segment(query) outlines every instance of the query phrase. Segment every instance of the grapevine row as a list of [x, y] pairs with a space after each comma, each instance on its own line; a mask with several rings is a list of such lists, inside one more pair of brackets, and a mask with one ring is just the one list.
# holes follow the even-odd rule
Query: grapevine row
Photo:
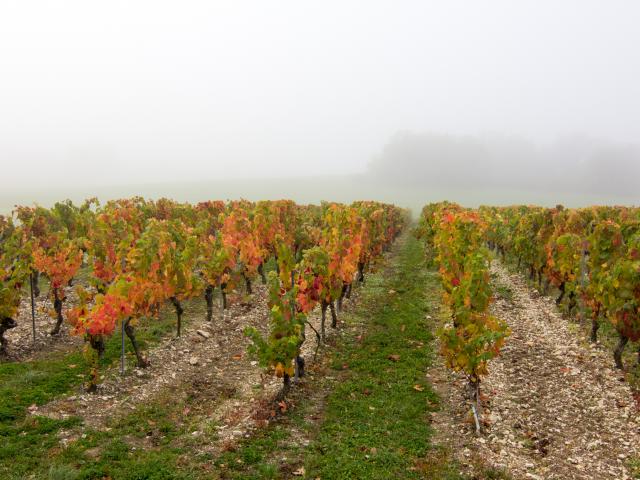
[[[0, 340], [3, 350], [7, 344], [3, 333], [16, 325], [15, 319], [25, 285], [29, 284], [38, 296], [38, 277], [43, 274], [50, 282], [49, 294], [55, 325], [50, 334], [58, 334], [65, 317], [72, 326], [72, 332], [85, 338], [94, 361], [102, 355], [106, 338], [120, 328], [131, 340], [140, 368], [149, 363], [138, 347], [135, 335], [136, 324], [157, 317], [162, 305], [169, 302], [176, 310], [177, 332], [180, 336], [185, 301], [203, 295], [207, 304], [207, 320], [212, 322], [214, 290], [220, 290], [223, 308], [227, 308], [227, 293], [243, 284], [249, 294], [256, 278], [269, 283], [271, 323], [270, 335], [265, 339], [255, 330], [247, 331], [263, 366], [288, 381], [296, 365], [301, 366], [300, 352], [308, 313], [318, 304], [323, 312], [320, 337], [324, 338], [325, 311], [330, 310], [334, 327], [343, 298], [350, 295], [353, 279], [364, 281], [364, 269], [387, 248], [404, 226], [406, 213], [394, 206], [375, 202], [356, 202], [350, 205], [324, 203], [320, 206], [298, 205], [291, 201], [209, 201], [194, 205], [163, 199], [156, 201], [133, 198], [107, 202], [103, 205], [91, 198], [78, 207], [69, 201], [55, 204], [53, 208], [17, 207], [12, 216], [0, 218]], [[65, 309], [66, 290], [82, 267], [87, 270], [88, 285], [76, 285], [79, 303]], [[276, 271], [265, 276], [265, 263], [275, 262]], [[88, 387], [95, 390], [95, 369]]]
[[487, 374], [487, 362], [497, 355], [509, 331], [505, 324], [488, 313], [491, 296], [489, 276], [490, 253], [485, 246], [486, 225], [478, 212], [446, 202], [427, 205], [423, 210], [417, 232], [426, 242], [430, 255], [438, 266], [444, 292], [444, 300], [451, 313], [451, 320], [440, 331], [441, 352], [448, 366], [456, 371], [462, 371], [468, 379], [477, 432], [481, 430], [480, 382], [483, 376]]
[[622, 355], [627, 342], [640, 340], [640, 208], [598, 206], [578, 209], [568, 209], [559, 205], [554, 208], [527, 206], [497, 207], [481, 207], [478, 212], [488, 225], [487, 238], [490, 245], [504, 258], [510, 258], [517, 262], [517, 267], [526, 269], [530, 279], [537, 282], [540, 289], [547, 293], [550, 286], [556, 287], [559, 293], [556, 302], [559, 306], [565, 304], [568, 314], [580, 309], [583, 317], [591, 319], [591, 340], [596, 343], [599, 326], [606, 321], [618, 332], [619, 341], [614, 351], [614, 360], [617, 368], [623, 368]]

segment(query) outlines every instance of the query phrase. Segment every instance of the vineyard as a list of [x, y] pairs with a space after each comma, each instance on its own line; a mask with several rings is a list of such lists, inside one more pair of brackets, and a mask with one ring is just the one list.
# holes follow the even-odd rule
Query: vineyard
[[212, 201], [195, 204], [132, 198], [102, 203], [93, 198], [78, 206], [67, 200], [50, 208], [21, 206], [0, 220], [0, 468], [2, 478], [98, 479], [231, 478], [632, 478], [639, 473], [640, 352], [635, 356], [627, 344], [640, 342], [640, 209], [623, 207], [551, 208], [528, 206], [467, 208], [448, 202], [425, 205], [417, 225], [410, 226], [410, 212], [392, 205], [370, 201], [300, 206], [292, 201]]
[[[2, 245], [0, 274], [2, 281], [0, 304], [2, 319], [0, 338], [2, 352], [7, 353], [6, 331], [16, 327], [15, 317], [25, 285], [29, 285], [34, 316], [33, 299], [40, 294], [38, 279], [43, 275], [47, 280], [53, 326], [49, 335], [58, 335], [65, 318], [72, 327], [71, 334], [84, 337], [87, 355], [97, 362], [104, 353], [105, 340], [118, 329], [128, 337], [134, 350], [138, 367], [143, 368], [148, 364], [136, 341], [135, 328], [143, 321], [154, 322], [163, 304], [170, 302], [176, 312], [176, 335], [180, 337], [184, 302], [203, 295], [207, 306], [207, 321], [213, 321], [213, 294], [219, 289], [223, 310], [227, 308], [227, 293], [243, 283], [247, 294], [252, 294], [252, 283], [259, 277], [264, 284], [268, 283], [271, 326], [268, 337], [264, 338], [255, 330], [248, 331], [262, 365], [289, 385], [290, 377], [304, 374], [299, 351], [305, 336], [306, 315], [318, 304], [322, 308], [321, 342], [325, 335], [325, 312], [330, 309], [333, 329], [344, 298], [349, 298], [353, 281], [363, 282], [365, 269], [388, 247], [401, 231], [406, 214], [394, 206], [361, 201], [352, 205], [299, 206], [290, 201], [268, 202], [207, 202], [196, 205], [180, 204], [164, 199], [153, 203], [136, 198], [111, 202], [100, 208], [93, 198], [78, 208], [70, 202], [56, 204], [52, 209], [21, 207], [16, 208], [17, 227], [11, 218], [0, 217]], [[87, 270], [86, 285], [76, 285], [77, 303], [65, 308], [66, 287], [71, 285], [82, 267]], [[94, 367], [86, 384], [88, 390], [96, 390], [97, 371]], [[265, 276], [265, 264], [273, 262], [275, 271]]]
[[[291, 201], [214, 201], [191, 205], [164, 199], [155, 201], [133, 198], [100, 204], [93, 198], [78, 206], [69, 201], [55, 204], [51, 209], [18, 206], [11, 217], [0, 217], [0, 274], [1, 354], [10, 366], [46, 358], [47, 346], [56, 351], [56, 338], [69, 336], [82, 342], [68, 341], [68, 349], [83, 353], [70, 355], [82, 364], [75, 376], [99, 410], [84, 408], [96, 417], [110, 408], [113, 387], [110, 372], [117, 362], [121, 378], [133, 368], [140, 378], [152, 366], [137, 333], [169, 328], [166, 309], [174, 310], [173, 329], [178, 340], [184, 332], [183, 318], [199, 298], [204, 302], [203, 328], [198, 330], [196, 337], [228, 341], [229, 316], [239, 317], [243, 310], [265, 306], [267, 315], [255, 321], [232, 326], [251, 342], [245, 352], [236, 352], [233, 358], [246, 356], [283, 383], [274, 400], [283, 402], [293, 383], [305, 376], [305, 360], [300, 352], [307, 348], [310, 330], [314, 336], [313, 359], [328, 339], [327, 328], [337, 329], [343, 304], [351, 298], [356, 284], [364, 284], [366, 272], [374, 267], [402, 231], [409, 214], [391, 205], [372, 202], [357, 202], [350, 204], [298, 205]], [[12, 402], [10, 388], [3, 393], [6, 410], [2, 418], [20, 419], [22, 399]], [[156, 356], [161, 362], [185, 361], [195, 367], [200, 361], [185, 347], [186, 358]], [[41, 399], [37, 398], [30, 411], [47, 415]], [[321, 316], [314, 326], [309, 315], [317, 308]], [[51, 317], [47, 329], [43, 332], [42, 313]], [[162, 370], [170, 365], [154, 365]], [[65, 376], [63, 383], [74, 383]], [[217, 344], [221, 352], [227, 346]]]
[[[623, 207], [594, 207], [581, 209], [547, 208], [530, 206], [465, 208], [446, 202], [424, 207], [416, 235], [425, 240], [427, 256], [439, 269], [444, 297], [444, 322], [439, 335], [440, 351], [447, 367], [462, 374], [457, 383], [465, 384], [477, 434], [488, 430], [493, 448], [487, 449], [483, 440], [479, 443], [485, 461], [494, 453], [493, 464], [505, 466], [517, 478], [629, 478], [639, 476], [635, 448], [638, 438], [638, 372], [640, 356], [625, 367], [623, 356], [626, 344], [640, 340], [640, 209]], [[582, 345], [571, 330], [588, 326], [588, 333]], [[491, 395], [481, 395], [480, 383], [486, 377]], [[494, 410], [482, 415], [482, 398]], [[511, 417], [513, 428], [503, 423], [505, 414]], [[492, 376], [489, 365], [495, 363], [499, 371]], [[498, 358], [503, 349], [507, 358]], [[631, 383], [621, 388], [620, 381]], [[608, 359], [605, 350], [613, 350]], [[611, 455], [617, 447], [621, 453]]]

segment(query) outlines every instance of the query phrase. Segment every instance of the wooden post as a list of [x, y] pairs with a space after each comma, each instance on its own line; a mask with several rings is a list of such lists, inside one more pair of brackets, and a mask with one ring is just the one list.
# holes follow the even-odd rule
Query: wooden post
[[124, 376], [125, 370], [125, 322], [123, 319], [121, 322], [121, 361], [120, 372], [122, 376]]
[[[304, 362], [298, 352], [294, 360], [294, 380], [297, 382], [304, 372], [300, 369], [304, 367]], [[294, 278], [295, 274], [295, 270], [292, 270], [291, 275], [291, 302], [290, 306], [291, 312], [292, 317], [290, 318], [294, 321], [296, 313], [296, 308], [295, 304], [296, 298], [294, 294], [295, 282]], [[300, 349], [306, 338], [305, 333], [305, 325], [303, 322], [302, 326], [301, 337], [298, 344], [298, 348]]]
[[32, 326], [33, 340], [34, 345], [36, 341], [36, 330], [35, 313], [35, 309], [34, 286], [34, 276], [32, 271], [30, 274], [30, 288], [31, 306]]
[[587, 272], [586, 257], [585, 247], [581, 248], [580, 275], [580, 282], [581, 294], [579, 297], [580, 321], [582, 324], [585, 320], [585, 308], [584, 295], [583, 295], [585, 288]]
[[221, 320], [223, 323], [225, 318], [224, 299], [224, 294], [222, 284], [220, 287], [220, 306]]

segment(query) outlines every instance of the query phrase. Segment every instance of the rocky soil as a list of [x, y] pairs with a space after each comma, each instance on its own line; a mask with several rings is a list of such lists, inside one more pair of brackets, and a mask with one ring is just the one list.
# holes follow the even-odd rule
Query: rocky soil
[[[16, 318], [17, 326], [4, 334], [8, 342], [6, 355], [2, 356], [1, 360], [12, 361], [25, 361], [33, 359], [46, 352], [57, 351], [62, 351], [83, 345], [83, 338], [71, 335], [69, 323], [63, 322], [59, 334], [53, 336], [49, 333], [53, 328], [56, 322], [48, 312], [53, 309], [52, 301], [48, 298], [49, 288], [45, 281], [41, 281], [41, 295], [35, 299], [35, 326], [36, 334], [34, 343], [30, 295], [28, 290], [23, 296]], [[77, 303], [78, 298], [74, 287], [65, 287], [65, 293], [67, 297], [64, 304], [65, 309]]]
[[451, 373], [437, 360], [438, 365], [430, 372], [430, 379], [443, 399], [442, 410], [433, 416], [434, 427], [439, 431], [438, 442], [449, 447], [466, 471], [478, 473], [490, 467], [507, 472], [515, 479], [618, 480], [634, 478], [640, 452], [640, 417], [633, 394], [622, 373], [614, 368], [610, 352], [589, 343], [558, 311], [552, 299], [540, 295], [528, 286], [520, 275], [510, 273], [498, 262], [493, 262], [491, 271], [495, 282], [511, 292], [510, 298], [497, 297], [491, 313], [507, 322], [512, 332], [499, 357], [490, 363], [490, 373], [483, 382], [485, 434], [481, 437], [475, 436], [467, 402], [461, 397], [466, 385], [463, 377]]

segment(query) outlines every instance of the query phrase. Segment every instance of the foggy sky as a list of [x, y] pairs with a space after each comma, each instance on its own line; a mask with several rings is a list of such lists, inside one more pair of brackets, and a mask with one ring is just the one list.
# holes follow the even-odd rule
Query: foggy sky
[[[640, 137], [640, 2], [634, 1], [338, 1], [308, 2], [298, 1], [69, 1], [3, 0], [0, 4], [0, 157], [3, 189], [56, 185], [102, 185], [251, 177], [364, 173], [403, 132], [466, 139], [467, 157], [489, 160], [499, 154], [487, 152], [486, 138], [493, 138], [490, 149], [508, 153], [512, 162], [491, 178], [507, 182], [525, 166], [535, 175], [530, 162], [554, 159], [555, 172], [572, 169], [577, 155], [595, 171], [581, 185], [604, 171], [610, 154], [632, 164], [640, 159], [634, 152]], [[571, 137], [569, 155], [562, 156], [562, 143]], [[524, 147], [514, 159], [513, 146]]]
[[[608, 203], [619, 201], [637, 203], [640, 199], [640, 146], [618, 144], [579, 135], [563, 137], [550, 144], [538, 145], [521, 138], [487, 135], [479, 137], [447, 135], [427, 133], [400, 132], [393, 137], [378, 156], [372, 160], [367, 173], [368, 177], [399, 186], [474, 189], [478, 187], [498, 189], [511, 188], [534, 192], [547, 193], [549, 200], [561, 201], [565, 193], [591, 196], [594, 203], [598, 194]], [[513, 203], [522, 200], [513, 197]]]

